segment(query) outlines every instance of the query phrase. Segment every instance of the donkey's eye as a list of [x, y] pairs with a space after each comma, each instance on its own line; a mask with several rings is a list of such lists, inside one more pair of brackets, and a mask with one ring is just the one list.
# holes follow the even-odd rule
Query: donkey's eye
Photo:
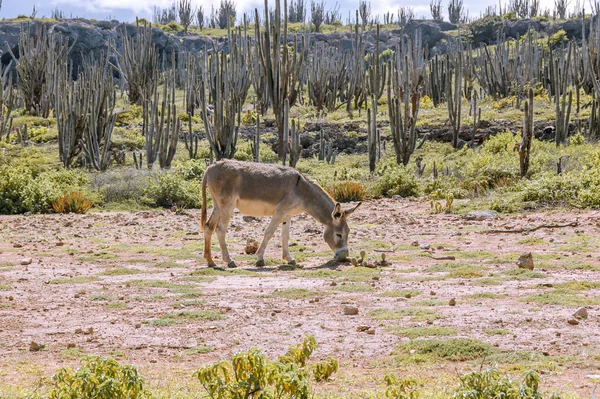
[[335, 235], [339, 238], [342, 238], [342, 234], [337, 234]]

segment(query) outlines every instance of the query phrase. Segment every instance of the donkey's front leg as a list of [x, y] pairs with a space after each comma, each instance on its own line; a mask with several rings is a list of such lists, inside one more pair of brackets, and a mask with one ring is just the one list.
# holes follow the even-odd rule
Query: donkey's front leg
[[285, 216], [281, 213], [275, 212], [266, 230], [265, 231], [263, 240], [261, 243], [257, 252], [258, 259], [255, 266], [261, 267], [265, 266], [264, 258], [264, 254], [269, 241], [272, 237], [274, 233], [279, 225], [284, 220]]
[[295, 261], [291, 255], [289, 251], [289, 236], [291, 217], [287, 216], [283, 222], [282, 227], [282, 258], [286, 260], [290, 264], [295, 264]]

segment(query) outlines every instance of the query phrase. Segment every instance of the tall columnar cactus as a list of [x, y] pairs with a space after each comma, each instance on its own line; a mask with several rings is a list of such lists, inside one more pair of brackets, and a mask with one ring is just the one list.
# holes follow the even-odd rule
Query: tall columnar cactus
[[572, 102], [572, 91], [569, 87], [569, 73], [571, 66], [571, 59], [573, 43], [570, 43], [566, 54], [562, 52], [550, 50], [549, 68], [550, 92], [554, 100], [555, 108], [556, 125], [555, 132], [555, 141], [557, 145], [562, 144], [566, 141], [569, 126]]
[[361, 108], [366, 96], [365, 91], [365, 68], [364, 57], [366, 45], [364, 38], [364, 28], [358, 28], [361, 26], [358, 22], [358, 11], [356, 11], [357, 22], [354, 27], [354, 32], [352, 44], [351, 58], [348, 65], [348, 87], [347, 91], [348, 95], [348, 100], [346, 104], [346, 111], [350, 112], [353, 104], [356, 109]]
[[442, 103], [445, 99], [446, 91], [446, 83], [447, 79], [446, 76], [447, 72], [445, 66], [446, 68], [446, 63], [442, 60], [438, 57], [440, 56], [436, 55], [433, 59], [429, 61], [429, 90], [433, 104], [436, 107]]
[[532, 87], [528, 92], [528, 99], [524, 105], [524, 112], [523, 125], [522, 140], [519, 149], [520, 169], [521, 177], [526, 177], [529, 168], [529, 164], [531, 147], [531, 143], [533, 136], [533, 114], [534, 116], [533, 107], [534, 109], [533, 102], [534, 95]]
[[[255, 26], [257, 46], [259, 50], [261, 68], [266, 80], [266, 91], [274, 112], [277, 121], [279, 145], [278, 150], [278, 156], [282, 159], [286, 145], [283, 139], [284, 121], [284, 102], [287, 98], [291, 106], [295, 105], [300, 89], [300, 76], [305, 50], [305, 40], [303, 35], [300, 46], [295, 36], [292, 52], [287, 45], [287, 18], [282, 19], [280, 0], [275, 1], [274, 21], [270, 21], [268, 1], [265, 0], [264, 31], [260, 32], [258, 9], [255, 9]], [[287, 1], [285, 0], [283, 13], [287, 16]]]
[[370, 96], [374, 96], [377, 101], [383, 95], [386, 81], [386, 77], [388, 72], [386, 63], [380, 61], [380, 24], [377, 25], [376, 44], [376, 48], [375, 53], [370, 55], [370, 63], [367, 69], [367, 76], [365, 80], [366, 86], [366, 92], [370, 98]]
[[478, 96], [477, 91], [473, 91], [471, 101], [471, 110], [473, 118], [472, 134], [471, 139], [471, 145], [474, 145], [475, 136], [481, 120], [481, 109], [478, 105]]
[[284, 155], [282, 161], [282, 165], [286, 165], [288, 153], [290, 157], [288, 165], [292, 167], [295, 167], [300, 157], [302, 149], [300, 145], [299, 134], [299, 128], [300, 127], [296, 128], [296, 123], [293, 119], [291, 122], [291, 126], [290, 128], [289, 111], [289, 102], [286, 100], [284, 104], [284, 140], [286, 144]]
[[388, 104], [391, 136], [393, 140], [397, 163], [407, 165], [416, 146], [417, 137], [416, 126], [419, 111], [423, 77], [423, 68], [417, 67], [422, 60], [415, 60], [408, 54], [402, 56], [398, 50], [389, 64], [390, 73], [388, 79]]
[[338, 106], [338, 99], [348, 101], [348, 96], [347, 91], [349, 78], [348, 73], [348, 65], [350, 61], [350, 54], [346, 51], [342, 52], [337, 49], [323, 43], [316, 45], [309, 63], [305, 63], [307, 79], [308, 97], [312, 105], [316, 107], [319, 112], [325, 109], [332, 113]]
[[102, 56], [97, 62], [92, 62], [86, 66], [79, 77], [87, 92], [87, 125], [81, 141], [86, 160], [92, 168], [102, 171], [106, 170], [111, 162], [111, 138], [116, 119], [115, 107], [116, 99], [116, 93], [110, 68], [106, 58]]
[[[249, 58], [248, 38], [243, 36], [240, 30], [235, 34], [230, 34], [230, 55], [214, 51], [209, 57], [205, 51], [204, 56], [205, 67], [199, 95], [200, 108], [203, 112], [202, 116], [207, 136], [212, 152], [217, 159], [231, 158], [235, 155], [243, 105], [245, 101], [251, 82], [250, 70], [248, 66]], [[208, 107], [212, 108], [213, 112], [209, 116]]]
[[17, 84], [24, 101], [26, 110], [34, 115], [47, 117], [54, 106], [55, 96], [53, 89], [57, 78], [61, 74], [56, 70], [59, 65], [65, 63], [69, 52], [75, 42], [69, 47], [59, 34], [49, 33], [43, 25], [37, 24], [33, 27], [28, 24], [21, 28], [18, 47], [18, 58], [13, 52], [11, 48], [7, 46], [8, 51], [16, 65], [17, 78]]
[[452, 142], [454, 148], [458, 148], [458, 141], [461, 123], [462, 95], [462, 57], [460, 53], [456, 56], [449, 54], [446, 55], [447, 70], [446, 95], [449, 119], [452, 129]]
[[[178, 140], [181, 128], [181, 122], [177, 116], [177, 108], [175, 102], [175, 75], [173, 70], [164, 73], [164, 84], [162, 90], [162, 96], [158, 95], [161, 90], [155, 85], [152, 97], [144, 103], [143, 116], [143, 133], [146, 143], [146, 160], [148, 169], [152, 169], [157, 159], [161, 169], [169, 169], [176, 152]], [[153, 79], [159, 81], [158, 70], [155, 70]]]
[[111, 137], [116, 119], [116, 115], [114, 111], [116, 95], [111, 70], [106, 59], [103, 54], [99, 60], [86, 63], [77, 80], [73, 81], [70, 77], [66, 62], [59, 68], [60, 74], [55, 81], [56, 105], [55, 113], [58, 131], [58, 137], [59, 153], [61, 161], [66, 168], [71, 167], [74, 159], [83, 152], [85, 165], [96, 170], [106, 170], [111, 163]]
[[379, 132], [377, 128], [377, 102], [373, 95], [371, 98], [371, 107], [367, 113], [367, 145], [369, 156], [369, 167], [371, 174], [375, 172], [376, 165], [379, 158], [379, 147], [380, 137]]
[[15, 105], [15, 101], [13, 87], [11, 82], [12, 76], [10, 73], [11, 64], [10, 63], [0, 75], [0, 142], [5, 135], [8, 142], [10, 133], [12, 129], [13, 118], [11, 115]]
[[117, 54], [117, 67], [127, 84], [129, 100], [131, 104], [135, 104], [142, 105], [154, 95], [158, 82], [153, 79], [154, 75], [154, 71], [159, 69], [159, 61], [158, 52], [151, 39], [152, 33], [152, 26], [144, 24], [143, 26], [138, 23], [137, 30], [137, 34], [133, 37], [127, 34], [127, 29], [125, 24], [123, 24], [123, 48], [122, 52]]

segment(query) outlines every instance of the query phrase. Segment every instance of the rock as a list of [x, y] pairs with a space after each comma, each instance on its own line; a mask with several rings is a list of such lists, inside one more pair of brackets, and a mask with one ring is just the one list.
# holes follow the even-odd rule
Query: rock
[[531, 252], [526, 252], [521, 255], [518, 259], [516, 263], [518, 267], [518, 268], [525, 269], [533, 270], [534, 268], [534, 264], [532, 254]]
[[375, 333], [375, 329], [373, 328], [371, 328], [367, 330], [366, 333], [370, 335], [374, 335]]
[[330, 286], [334, 286], [333, 287], [337, 286], [337, 282], [333, 281], [330, 283]]
[[29, 346], [29, 351], [32, 352], [36, 352], [41, 350], [44, 349], [45, 345], [42, 345], [32, 341]]
[[251, 216], [243, 216], [242, 219], [243, 221], [248, 223], [249, 222], [253, 222], [259, 220], [255, 217]]
[[580, 324], [578, 320], [574, 319], [569, 319], [568, 322], [568, 324], [572, 325], [576, 325]]
[[76, 345], [73, 343], [68, 343], [67, 345], [67, 349], [76, 348]]
[[346, 305], [345, 307], [344, 305], [343, 314], [346, 315], [358, 315], [359, 311], [358, 307], [354, 306]]
[[28, 265], [32, 264], [32, 258], [26, 258], [22, 260], [21, 260], [20, 264], [23, 265]]
[[431, 296], [435, 296], [436, 294], [436, 292], [432, 290], [431, 289], [430, 294]]
[[494, 211], [488, 210], [485, 210], [481, 211], [475, 211], [469, 212], [463, 216], [465, 219], [470, 220], [479, 220], [477, 221], [485, 220], [494, 219], [498, 218], [498, 214]]
[[453, 298], [449, 300], [449, 306], [455, 306], [456, 304], [456, 300]]
[[244, 250], [245, 253], [250, 255], [254, 254], [258, 251], [259, 245], [259, 243], [255, 240], [248, 240]]
[[371, 327], [370, 326], [360, 325], [362, 326], [358, 326], [357, 329], [358, 332], [364, 332], [368, 331]]
[[586, 308], [584, 307], [582, 307], [578, 309], [577, 310], [573, 315], [576, 319], [588, 319], [588, 313]]
[[419, 247], [419, 242], [417, 241], [413, 241], [411, 244], [411, 246], [417, 247], [418, 245]]
[[430, 245], [428, 243], [424, 243], [420, 245], [419, 244], [420, 249], [426, 250], [430, 248]]

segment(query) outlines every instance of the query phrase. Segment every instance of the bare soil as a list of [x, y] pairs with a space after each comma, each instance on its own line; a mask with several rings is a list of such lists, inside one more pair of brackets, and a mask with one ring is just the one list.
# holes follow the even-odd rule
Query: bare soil
[[[600, 212], [552, 210], [471, 222], [456, 214], [431, 214], [428, 202], [390, 199], [364, 202], [351, 221], [350, 247], [355, 256], [361, 250], [376, 261], [385, 253], [391, 265], [370, 269], [332, 263], [330, 251], [322, 240], [320, 224], [304, 214], [291, 221], [291, 248], [302, 269], [280, 268], [280, 237], [275, 235], [267, 251], [267, 267], [254, 268], [254, 256], [243, 254], [247, 240], [260, 240], [269, 219], [244, 219], [236, 212], [228, 236], [228, 245], [240, 268], [235, 270], [207, 271], [202, 254], [202, 238], [199, 232], [199, 211], [172, 212], [168, 210], [127, 213], [93, 213], [85, 215], [0, 216], [0, 394], [2, 389], [48, 387], [48, 377], [64, 365], [75, 365], [82, 354], [108, 355], [140, 367], [152, 385], [166, 392], [189, 389], [192, 371], [207, 362], [229, 358], [233, 353], [253, 347], [262, 347], [267, 354], [275, 357], [310, 333], [319, 342], [314, 358], [337, 357], [341, 372], [321, 389], [339, 394], [383, 389], [383, 375], [390, 371], [431, 380], [478, 368], [482, 361], [410, 363], [410, 353], [397, 352], [398, 346], [411, 339], [397, 334], [399, 327], [449, 327], [457, 331], [453, 336], [473, 338], [496, 346], [501, 353], [539, 353], [548, 360], [503, 362], [498, 365], [505, 372], [521, 371], [521, 362], [542, 372], [543, 386], [590, 397], [596, 380], [585, 376], [600, 374]], [[437, 317], [421, 319], [408, 315], [376, 317], [375, 309], [396, 311], [409, 308], [432, 310]], [[529, 227], [577, 222], [577, 226], [538, 229], [532, 232], [487, 234], [485, 230]], [[536, 273], [517, 274], [515, 263], [521, 252], [532, 252]], [[589, 316], [575, 325], [569, 323], [578, 307], [586, 305]], [[557, 284], [568, 282], [597, 282], [590, 289], [572, 289]], [[357, 306], [360, 314], [352, 316], [342, 314], [345, 305]], [[31, 342], [44, 346], [40, 351], [31, 351]], [[220, 254], [215, 238], [214, 254]]]

